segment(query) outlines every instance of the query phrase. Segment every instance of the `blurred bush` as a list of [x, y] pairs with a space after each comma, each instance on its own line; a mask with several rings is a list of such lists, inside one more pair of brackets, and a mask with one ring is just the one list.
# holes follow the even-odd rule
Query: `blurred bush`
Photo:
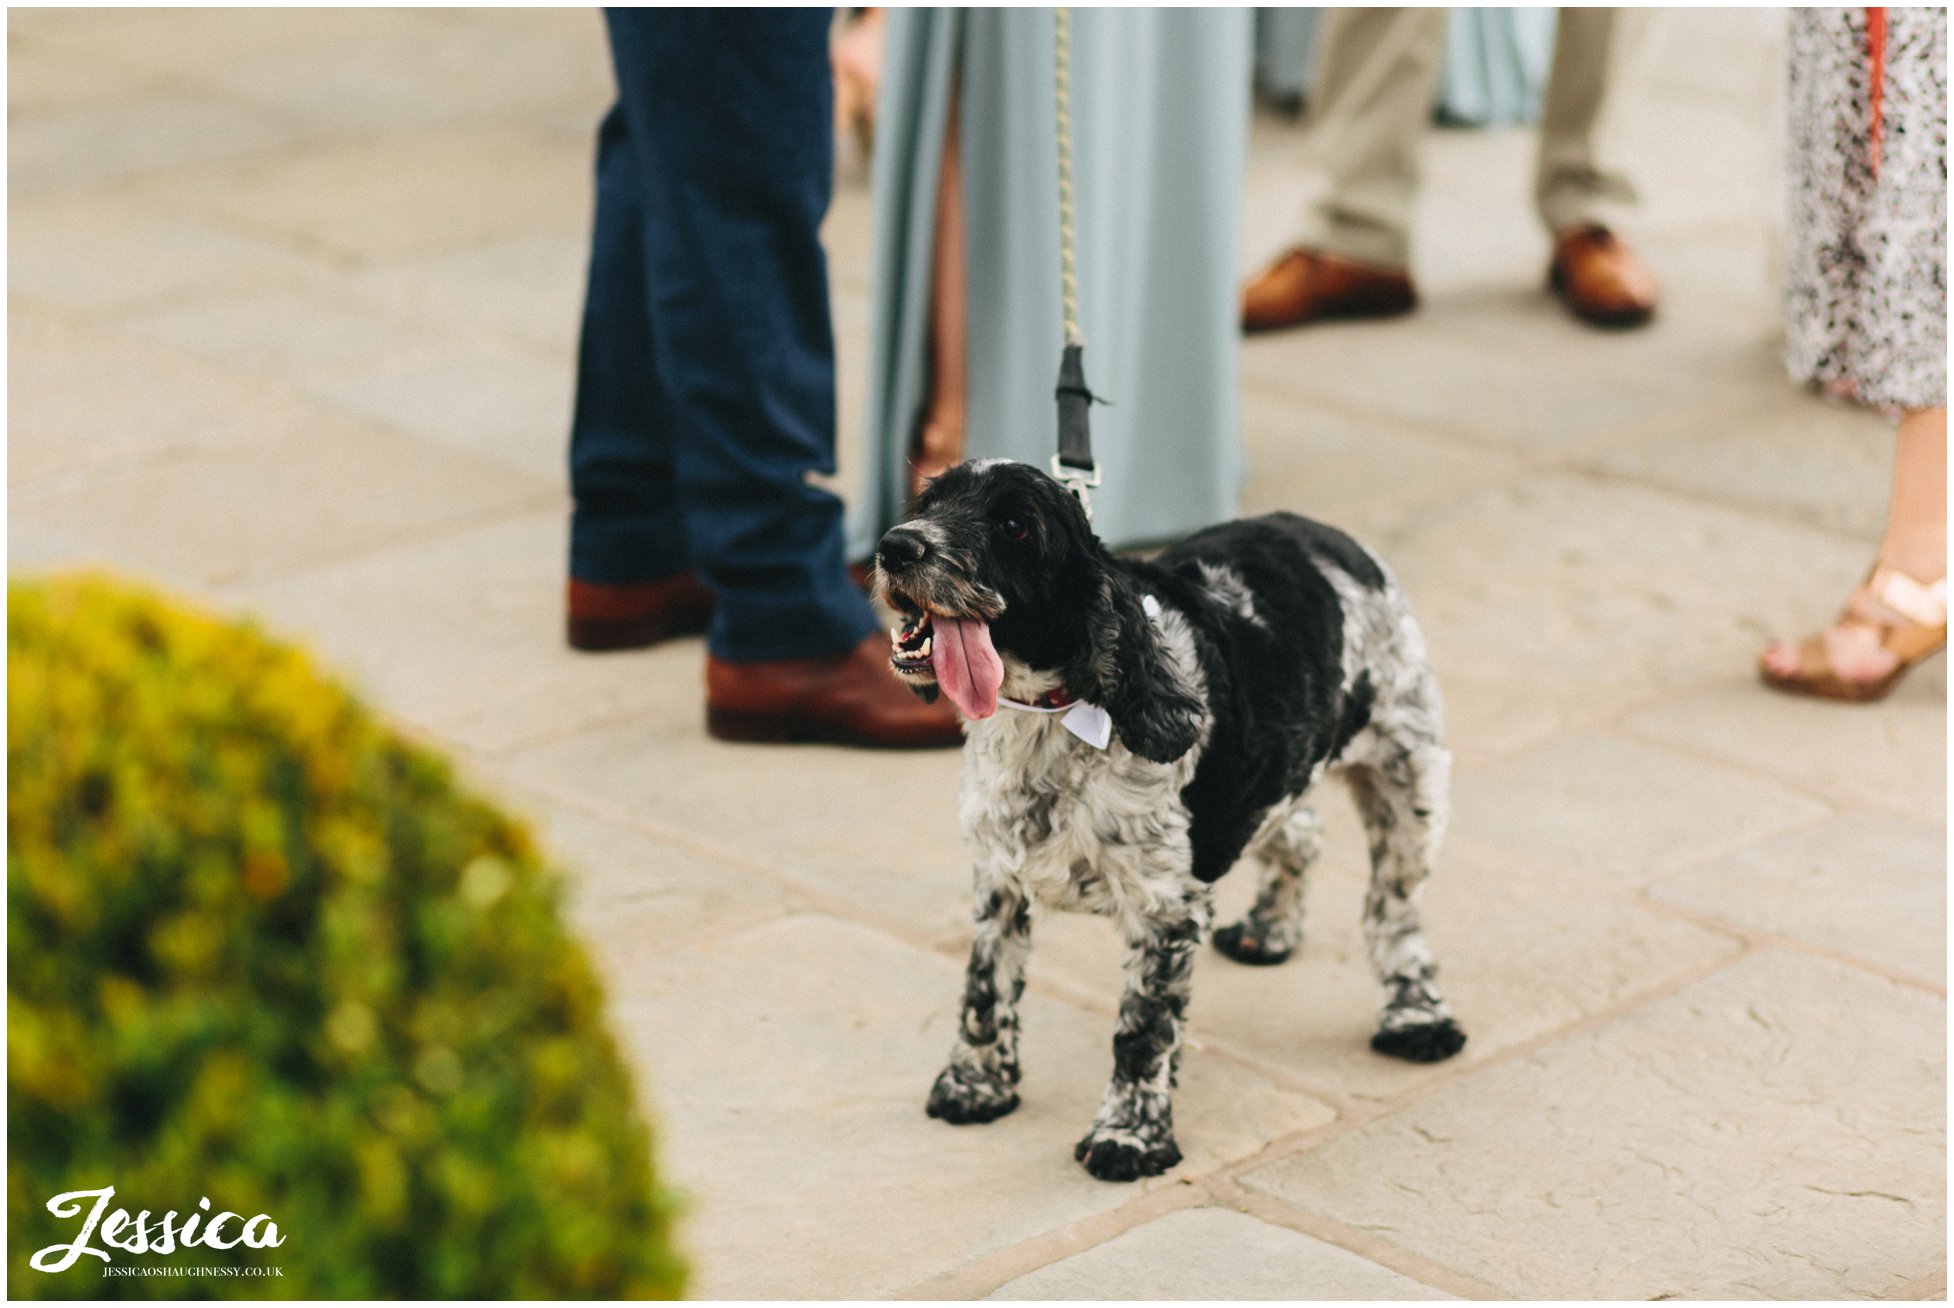
[[[256, 633], [100, 579], [9, 586], [8, 1138], [9, 1287], [13, 1296], [674, 1297], [683, 1272], [668, 1243], [669, 1201], [652, 1183], [649, 1133], [602, 1018], [600, 989], [558, 915], [553, 882], [522, 828], [457, 788], [443, 762], [385, 730], [301, 655]], [[53, 1275], [28, 1269], [33, 1251], [74, 1239], [81, 1224], [46, 1211], [57, 1192], [116, 1186], [113, 1207], [187, 1215], [207, 1195], [212, 1209], [271, 1216], [285, 1242], [278, 1249], [182, 1250], [168, 1257], [116, 1254], [118, 1265], [277, 1265], [281, 1278], [103, 1277], [99, 1259]]]

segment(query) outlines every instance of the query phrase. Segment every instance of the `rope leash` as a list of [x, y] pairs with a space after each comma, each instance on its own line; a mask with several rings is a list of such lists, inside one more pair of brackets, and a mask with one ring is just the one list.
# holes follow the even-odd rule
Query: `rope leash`
[[1085, 382], [1083, 367], [1084, 340], [1078, 325], [1070, 97], [1070, 8], [1054, 9], [1055, 103], [1058, 174], [1061, 301], [1064, 343], [1056, 392], [1058, 415], [1058, 450], [1051, 462], [1052, 475], [1078, 498], [1090, 521], [1092, 514], [1089, 490], [1100, 485], [1101, 478], [1091, 450], [1089, 408], [1095, 398]]
[[1065, 344], [1083, 346], [1084, 342], [1078, 326], [1075, 248], [1075, 218], [1072, 170], [1072, 140], [1070, 108], [1070, 9], [1062, 7], [1054, 10], [1055, 49], [1055, 111], [1057, 147], [1062, 317]]

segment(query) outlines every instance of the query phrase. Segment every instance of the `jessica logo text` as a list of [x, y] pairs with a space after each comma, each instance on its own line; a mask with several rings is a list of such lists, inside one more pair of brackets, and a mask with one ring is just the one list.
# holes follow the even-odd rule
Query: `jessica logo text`
[[[67, 1270], [84, 1253], [112, 1263], [111, 1254], [90, 1244], [97, 1231], [103, 1244], [129, 1254], [169, 1254], [180, 1248], [232, 1249], [240, 1244], [253, 1248], [278, 1247], [284, 1242], [275, 1223], [264, 1213], [246, 1220], [232, 1212], [209, 1213], [210, 1201], [206, 1196], [179, 1224], [174, 1209], [164, 1215], [158, 1227], [153, 1227], [148, 1209], [133, 1217], [126, 1209], [117, 1208], [103, 1216], [116, 1191], [112, 1186], [100, 1189], [66, 1192], [49, 1200], [46, 1208], [58, 1218], [73, 1218], [81, 1215], [86, 1200], [93, 1200], [78, 1236], [71, 1243], [51, 1245], [37, 1252], [29, 1262], [35, 1270], [52, 1273]], [[227, 1235], [225, 1227], [235, 1225], [235, 1233]]]

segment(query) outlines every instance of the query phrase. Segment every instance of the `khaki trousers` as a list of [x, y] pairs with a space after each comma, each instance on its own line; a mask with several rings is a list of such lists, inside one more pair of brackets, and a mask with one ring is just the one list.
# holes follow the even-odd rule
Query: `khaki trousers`
[[[1419, 185], [1418, 145], [1432, 115], [1448, 11], [1440, 8], [1332, 8], [1324, 10], [1310, 120], [1330, 189], [1305, 215], [1301, 244], [1369, 264], [1401, 269], [1409, 264], [1411, 219]], [[1564, 7], [1559, 13], [1556, 43], [1541, 123], [1534, 192], [1537, 210], [1550, 233], [1593, 222], [1614, 226], [1637, 196], [1614, 156], [1623, 88], [1646, 41], [1652, 10]]]

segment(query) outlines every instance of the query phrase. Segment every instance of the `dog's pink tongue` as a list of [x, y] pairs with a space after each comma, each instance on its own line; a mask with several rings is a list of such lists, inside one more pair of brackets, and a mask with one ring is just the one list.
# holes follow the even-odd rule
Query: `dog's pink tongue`
[[992, 643], [987, 623], [978, 620], [932, 616], [934, 636], [932, 662], [941, 689], [967, 717], [978, 720], [986, 719], [995, 713], [1003, 676], [1002, 663]]

